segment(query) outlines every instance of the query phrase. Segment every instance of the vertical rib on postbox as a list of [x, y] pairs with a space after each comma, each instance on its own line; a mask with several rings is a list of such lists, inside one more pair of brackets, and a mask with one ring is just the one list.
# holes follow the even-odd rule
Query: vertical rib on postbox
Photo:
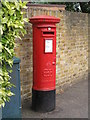
[[56, 74], [56, 23], [59, 23], [60, 21], [60, 19], [55, 17], [49, 16], [37, 16], [30, 18], [30, 23], [34, 24], [33, 25], [33, 79], [32, 96], [32, 106], [33, 110], [37, 111], [46, 112], [50, 111], [54, 109], [55, 109], [55, 92]]

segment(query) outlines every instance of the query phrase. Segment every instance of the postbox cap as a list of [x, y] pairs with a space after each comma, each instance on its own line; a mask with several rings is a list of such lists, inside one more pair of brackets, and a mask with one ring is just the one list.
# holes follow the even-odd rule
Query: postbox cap
[[60, 22], [60, 18], [54, 17], [52, 16], [42, 15], [40, 16], [35, 16], [29, 19], [29, 22], [33, 24], [46, 23], [59, 23]]

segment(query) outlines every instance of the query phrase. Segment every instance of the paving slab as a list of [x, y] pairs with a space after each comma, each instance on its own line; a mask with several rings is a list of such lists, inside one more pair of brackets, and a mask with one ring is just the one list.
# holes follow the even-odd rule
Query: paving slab
[[35, 112], [31, 109], [31, 99], [25, 101], [24, 105], [23, 103], [22, 114], [22, 118], [88, 118], [88, 79], [84, 79], [86, 80], [82, 80], [65, 90], [64, 93], [60, 94], [57, 94], [56, 97], [56, 109], [53, 111], [47, 113], [43, 113]]

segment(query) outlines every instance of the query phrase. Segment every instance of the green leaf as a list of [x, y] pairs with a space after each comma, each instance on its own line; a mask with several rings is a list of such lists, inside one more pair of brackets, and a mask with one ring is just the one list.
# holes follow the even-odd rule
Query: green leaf
[[0, 66], [0, 75], [3, 76], [2, 69]]
[[8, 60], [9, 65], [13, 65], [13, 60], [11, 59]]
[[22, 4], [22, 8], [27, 9], [27, 6], [26, 5], [28, 1], [24, 1]]
[[7, 17], [5, 17], [1, 19], [1, 22], [2, 24], [7, 23], [8, 20]]
[[0, 41], [0, 52], [2, 52], [2, 43]]
[[12, 55], [11, 51], [9, 51], [11, 50], [5, 47], [3, 48], [11, 55]]
[[0, 84], [4, 83], [3, 82], [3, 78], [4, 77], [0, 76]]
[[4, 100], [0, 99], [0, 108], [5, 106], [5, 104]]
[[5, 102], [3, 102], [2, 104], [3, 108], [5, 106]]
[[2, 18], [2, 16], [4, 13], [1, 9], [0, 11], [0, 18]]
[[18, 2], [15, 2], [15, 6], [17, 10], [20, 10], [20, 6], [19, 6]]
[[25, 22], [28, 22], [29, 21], [28, 18], [23, 18], [24, 23]]
[[7, 94], [9, 96], [16, 95], [10, 91], [8, 91]]
[[3, 32], [2, 25], [0, 25], [0, 33], [2, 36]]
[[9, 10], [9, 14], [12, 15], [15, 13], [15, 10]]

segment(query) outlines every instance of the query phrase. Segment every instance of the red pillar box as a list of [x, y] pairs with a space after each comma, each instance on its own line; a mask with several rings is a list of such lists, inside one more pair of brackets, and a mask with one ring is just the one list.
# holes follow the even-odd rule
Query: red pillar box
[[32, 108], [36, 111], [47, 112], [52, 110], [55, 109], [55, 92], [56, 74], [56, 23], [59, 23], [61, 19], [50, 16], [38, 16], [30, 18], [30, 23], [34, 24], [33, 25], [33, 79], [32, 96]]

